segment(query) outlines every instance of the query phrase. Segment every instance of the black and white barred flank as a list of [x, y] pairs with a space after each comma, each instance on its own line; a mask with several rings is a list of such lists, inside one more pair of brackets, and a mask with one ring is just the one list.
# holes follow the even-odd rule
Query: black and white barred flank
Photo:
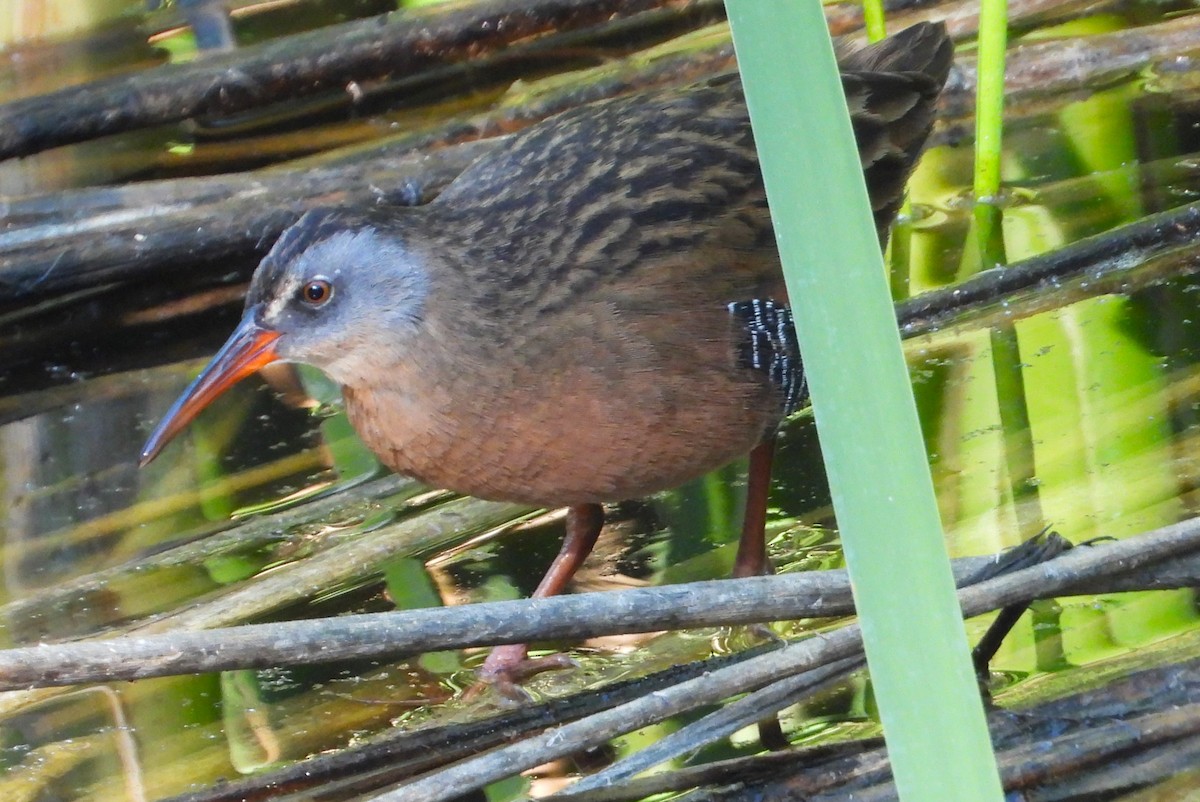
[[791, 415], [807, 401], [807, 387], [791, 312], [788, 307], [770, 300], [755, 300], [731, 303], [727, 306], [738, 327], [747, 334], [742, 340], [739, 358], [746, 367], [764, 372], [782, 394], [784, 415]]

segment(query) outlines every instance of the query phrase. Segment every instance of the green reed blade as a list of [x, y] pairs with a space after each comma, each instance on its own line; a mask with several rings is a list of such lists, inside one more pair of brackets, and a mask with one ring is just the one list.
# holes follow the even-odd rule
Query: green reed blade
[[1001, 800], [1002, 794], [953, 586], [928, 466], [846, 106], [820, 4], [814, 0], [726, 0], [729, 15], [814, 403], [814, 410], [865, 637], [867, 654], [899, 792], [904, 800]]

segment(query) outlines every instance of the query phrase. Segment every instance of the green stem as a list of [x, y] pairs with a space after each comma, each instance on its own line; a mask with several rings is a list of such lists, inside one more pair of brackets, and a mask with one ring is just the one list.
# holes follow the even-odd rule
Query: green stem
[[[975, 198], [974, 219], [981, 269], [1000, 267], [1008, 262], [1003, 235], [1003, 211], [999, 204], [1004, 102], [1004, 74], [1007, 43], [1007, 0], [982, 0], [980, 16], [974, 187]], [[1036, 476], [1035, 457], [1018, 336], [1014, 325], [1002, 325], [993, 330], [991, 338], [1000, 423], [1004, 436], [1006, 461], [1013, 502], [1022, 534], [1030, 537], [1044, 527]]]
[[993, 202], [999, 193], [1004, 102], [1004, 77], [1007, 42], [1007, 0], [981, 0], [979, 37], [978, 41], [974, 191], [977, 202]]
[[882, 0], [863, 0], [864, 24], [868, 40], [874, 42], [882, 39], [886, 36], [885, 15], [884, 6]]

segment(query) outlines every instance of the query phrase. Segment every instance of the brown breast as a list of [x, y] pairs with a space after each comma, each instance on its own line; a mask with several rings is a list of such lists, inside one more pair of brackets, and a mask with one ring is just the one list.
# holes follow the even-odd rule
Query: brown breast
[[429, 358], [417, 360], [423, 369], [402, 371], [384, 385], [345, 388], [348, 411], [359, 434], [390, 468], [436, 486], [479, 497], [551, 506], [621, 500], [672, 488], [744, 455], [779, 423], [780, 397], [763, 373], [741, 366], [734, 351], [728, 313], [722, 308], [709, 315], [670, 315], [626, 321], [614, 310], [597, 308], [558, 330], [557, 348], [544, 343], [498, 365], [464, 360], [452, 370], [431, 370]]

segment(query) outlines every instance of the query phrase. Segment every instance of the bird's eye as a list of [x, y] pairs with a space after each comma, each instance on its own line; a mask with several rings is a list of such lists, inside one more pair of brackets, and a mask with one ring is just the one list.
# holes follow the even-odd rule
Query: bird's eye
[[300, 298], [307, 304], [315, 307], [325, 305], [333, 296], [333, 286], [327, 279], [317, 278], [308, 281], [301, 287]]

